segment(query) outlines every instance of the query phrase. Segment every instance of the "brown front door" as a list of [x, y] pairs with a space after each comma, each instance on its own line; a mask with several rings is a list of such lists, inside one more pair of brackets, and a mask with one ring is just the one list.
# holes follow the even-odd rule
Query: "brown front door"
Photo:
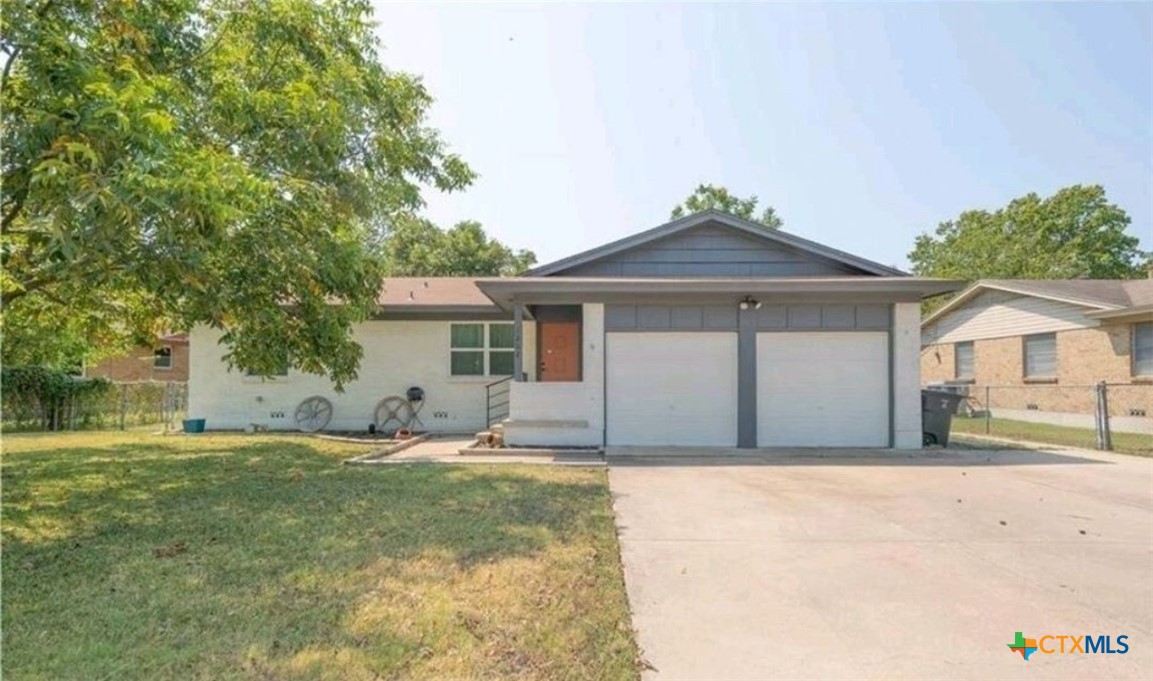
[[559, 320], [538, 320], [537, 324], [539, 359], [539, 367], [538, 380], [543, 381], [581, 381], [580, 346], [581, 321]]

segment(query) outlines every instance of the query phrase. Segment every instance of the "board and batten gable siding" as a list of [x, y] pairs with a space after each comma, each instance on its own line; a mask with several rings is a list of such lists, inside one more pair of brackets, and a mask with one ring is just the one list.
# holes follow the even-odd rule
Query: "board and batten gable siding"
[[858, 275], [862, 273], [848, 266], [832, 262], [804, 252], [751, 237], [729, 228], [715, 225], [701, 225], [621, 252], [556, 273], [561, 276], [590, 277], [777, 277]]
[[1026, 335], [1098, 327], [1100, 322], [1085, 317], [1085, 313], [1095, 309], [1068, 303], [994, 290], [984, 292], [925, 328], [922, 333], [922, 345], [927, 345]]

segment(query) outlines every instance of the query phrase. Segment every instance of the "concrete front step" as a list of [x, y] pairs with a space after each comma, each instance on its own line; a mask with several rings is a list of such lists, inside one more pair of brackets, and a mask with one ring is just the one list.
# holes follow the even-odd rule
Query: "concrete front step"
[[584, 457], [601, 460], [605, 457], [602, 450], [598, 449], [572, 448], [502, 447], [492, 448], [474, 445], [469, 447], [463, 447], [457, 451], [461, 456], [493, 456], [553, 458], [560, 457]]

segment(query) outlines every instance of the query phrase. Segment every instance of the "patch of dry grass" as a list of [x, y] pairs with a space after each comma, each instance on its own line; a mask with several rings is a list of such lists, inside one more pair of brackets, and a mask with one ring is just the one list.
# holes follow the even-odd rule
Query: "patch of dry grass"
[[4, 669], [8, 678], [229, 679], [521, 678], [632, 679], [638, 672], [604, 470], [539, 467], [340, 467], [337, 460], [364, 451], [359, 445], [279, 435], [164, 437], [142, 434], [82, 433], [63, 435], [20, 435], [4, 437]]

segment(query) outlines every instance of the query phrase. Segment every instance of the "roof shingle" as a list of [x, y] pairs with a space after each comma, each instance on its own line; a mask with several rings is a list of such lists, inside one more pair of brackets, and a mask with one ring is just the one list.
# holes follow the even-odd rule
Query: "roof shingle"
[[1080, 279], [1057, 280], [989, 279], [978, 282], [992, 287], [1011, 289], [1024, 293], [1061, 298], [1097, 306], [1118, 307], [1125, 307], [1149, 304], [1153, 303], [1153, 279], [1125, 280], [1102, 280]]
[[383, 307], [488, 307], [496, 309], [492, 301], [475, 286], [476, 279], [471, 277], [399, 277], [384, 279], [377, 302]]

